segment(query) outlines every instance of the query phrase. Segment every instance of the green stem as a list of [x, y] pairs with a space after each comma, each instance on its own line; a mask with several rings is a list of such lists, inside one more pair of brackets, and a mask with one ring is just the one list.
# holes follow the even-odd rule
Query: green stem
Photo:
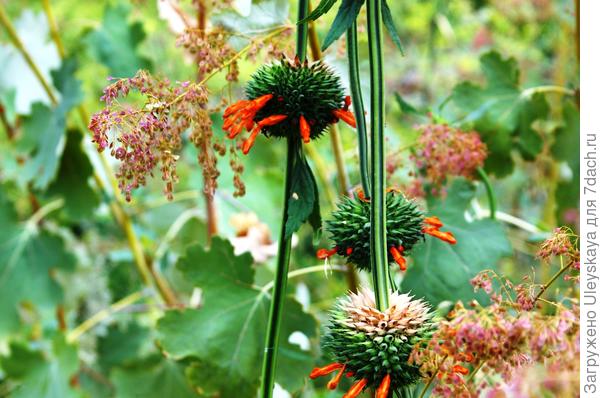
[[1, 2], [0, 5], [0, 23], [5, 29], [11, 41], [15, 47], [22, 56], [31, 70], [42, 85], [47, 95], [53, 104], [57, 104], [58, 100], [46, 79], [42, 74], [40, 70], [27, 50], [20, 39], [6, 12]]
[[485, 187], [488, 199], [488, 203], [490, 211], [490, 218], [495, 220], [496, 216], [496, 200], [492, 185], [490, 180], [487, 174], [482, 167], [477, 167], [477, 171]]
[[291, 175], [298, 151], [296, 147], [295, 140], [288, 138], [288, 146], [286, 172], [285, 187], [285, 194], [280, 237], [279, 242], [277, 263], [269, 314], [263, 359], [260, 397], [265, 398], [271, 398], [272, 396], [275, 377], [276, 363], [284, 301], [287, 284], [290, 253], [291, 251], [291, 238], [286, 238], [285, 233], [288, 216], [289, 199], [291, 196]]
[[560, 270], [555, 273], [548, 282], [541, 287], [541, 289], [536, 296], [534, 300], [534, 302], [538, 301], [540, 298], [548, 289], [564, 272], [570, 268], [570, 265], [564, 266], [562, 266], [562, 256], [561, 259], [561, 266]]
[[526, 89], [521, 92], [521, 97], [526, 98], [530, 97], [538, 93], [554, 93], [564, 95], [571, 96], [575, 95], [575, 91], [571, 89], [565, 87], [553, 85], [548, 85], [546, 86], [542, 86], [534, 87]]
[[369, 162], [367, 133], [363, 99], [360, 80], [357, 29], [356, 20], [347, 31], [347, 50], [349, 69], [350, 90], [352, 95], [354, 112], [357, 126], [359, 152], [361, 183], [366, 198], [370, 198], [369, 168], [367, 163]]
[[[289, 201], [291, 196], [292, 173], [295, 163], [302, 159], [302, 145], [294, 135], [287, 138], [287, 158], [284, 197], [284, 202], [276, 268], [269, 314], [262, 366], [261, 378], [260, 397], [265, 398], [272, 398], [275, 380], [277, 355], [283, 314], [283, 308], [286, 292], [288, 277], [289, 262], [291, 250], [291, 236], [286, 238], [286, 226], [288, 218]], [[307, 36], [307, 23], [298, 25], [297, 34], [297, 45], [296, 50], [298, 58], [302, 63], [306, 58]], [[299, 0], [298, 20], [304, 19], [308, 14], [309, 0]]]
[[382, 40], [382, 23], [381, 16], [382, 0], [367, 0], [367, 26], [369, 42], [370, 75], [371, 89], [371, 189], [371, 212], [370, 216], [371, 230], [371, 264], [373, 276], [374, 288], [377, 307], [382, 311], [389, 306], [389, 270], [387, 258], [386, 222], [385, 171], [384, 108], [384, 92]]

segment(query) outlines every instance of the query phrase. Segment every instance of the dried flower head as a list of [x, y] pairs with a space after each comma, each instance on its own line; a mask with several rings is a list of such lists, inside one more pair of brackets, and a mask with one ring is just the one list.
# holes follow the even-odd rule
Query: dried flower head
[[477, 168], [482, 166], [487, 156], [487, 147], [481, 140], [479, 134], [475, 132], [465, 132], [444, 124], [430, 124], [418, 127], [422, 134], [418, 139], [419, 147], [414, 156], [417, 168], [423, 171], [431, 183], [435, 186], [439, 186], [444, 183], [449, 176], [460, 176], [468, 178], [472, 178]]
[[[425, 217], [414, 202], [396, 190], [388, 190], [386, 197], [386, 221], [387, 245], [390, 263], [396, 262], [402, 270], [406, 270], [406, 259], [404, 258], [417, 242], [424, 238], [425, 233], [452, 244], [456, 244], [456, 240], [451, 232], [440, 231], [444, 224], [436, 217]], [[317, 258], [324, 259], [336, 254], [346, 257], [348, 262], [354, 264], [359, 268], [365, 270], [370, 270], [370, 202], [360, 191], [354, 198], [343, 197], [336, 210], [332, 214], [332, 218], [325, 223], [326, 229], [330, 234], [334, 245], [333, 249], [320, 249], [317, 253]]]
[[[93, 134], [93, 140], [99, 151], [110, 150], [110, 154], [120, 161], [119, 169], [116, 174], [120, 188], [127, 200], [131, 200], [131, 191], [146, 184], [148, 178], [153, 176], [156, 166], [160, 168], [161, 176], [165, 184], [165, 194], [171, 199], [174, 186], [178, 181], [176, 166], [183, 140], [182, 134], [189, 131], [189, 139], [198, 148], [198, 161], [202, 167], [206, 192], [211, 195], [216, 187], [216, 180], [219, 175], [215, 152], [224, 153], [218, 142], [214, 141], [210, 116], [206, 106], [208, 101], [207, 92], [204, 86], [187, 82], [180, 82], [173, 84], [166, 79], [155, 78], [146, 71], [140, 70], [134, 77], [114, 80], [105, 90], [101, 98], [106, 104], [105, 108], [92, 116], [89, 127]], [[139, 106], [119, 103], [117, 97], [126, 97], [135, 90], [142, 95], [145, 102]]]
[[[184, 48], [196, 57], [198, 65], [198, 72], [200, 76], [204, 76], [216, 70], [222, 69], [223, 65], [228, 65], [228, 72], [226, 76], [226, 81], [236, 81], [239, 74], [239, 69], [237, 61], [235, 59], [236, 52], [228, 42], [230, 34], [223, 27], [217, 27], [209, 31], [206, 31], [195, 28], [187, 28], [178, 38], [176, 44]], [[235, 60], [230, 62], [231, 58]]]
[[377, 388], [376, 398], [387, 398], [390, 391], [396, 391], [417, 382], [421, 377], [418, 366], [409, 364], [408, 359], [413, 347], [420, 342], [426, 341], [431, 333], [433, 325], [428, 305], [421, 300], [417, 300], [407, 294], [391, 293], [389, 308], [384, 311], [377, 310], [373, 292], [364, 289], [357, 293], [352, 293], [340, 300], [331, 315], [331, 322], [323, 339], [323, 346], [336, 362], [321, 368], [315, 368], [310, 375], [312, 379], [338, 371], [337, 375], [328, 383], [328, 388], [335, 389], [344, 373], [357, 380], [344, 397], [352, 398], [358, 396], [365, 387]]
[[297, 59], [293, 62], [284, 59], [280, 62], [265, 66], [258, 70], [246, 87], [247, 100], [238, 101], [226, 109], [223, 115], [224, 119], [223, 129], [229, 133], [229, 138], [234, 139], [245, 129], [252, 134], [243, 142], [242, 150], [247, 155], [256, 138], [261, 132], [267, 136], [300, 138], [306, 143], [322, 134], [329, 125], [341, 119], [355, 127], [354, 115], [348, 110], [350, 103], [350, 97], [344, 97], [340, 79], [331, 69], [321, 62], [309, 63], [302, 63]]

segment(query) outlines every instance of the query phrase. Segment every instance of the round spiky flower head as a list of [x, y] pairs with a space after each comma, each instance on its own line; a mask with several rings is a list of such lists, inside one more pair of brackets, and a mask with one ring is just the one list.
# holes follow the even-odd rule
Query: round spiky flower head
[[421, 378], [419, 367], [408, 362], [411, 353], [416, 344], [429, 339], [433, 328], [432, 316], [429, 306], [421, 300], [415, 299], [407, 294], [391, 293], [388, 310], [379, 311], [376, 307], [373, 291], [364, 289], [357, 293], [351, 293], [339, 301], [331, 314], [330, 324], [322, 342], [324, 350], [330, 354], [336, 362], [321, 368], [314, 368], [310, 375], [312, 379], [339, 371], [327, 385], [329, 389], [335, 389], [344, 373], [357, 380], [344, 397], [355, 398], [365, 387], [377, 387], [376, 398], [387, 398], [390, 391], [396, 391], [413, 384]]
[[249, 138], [244, 141], [242, 149], [245, 154], [250, 150], [258, 134], [262, 132], [269, 137], [289, 137], [297, 133], [305, 143], [320, 136], [329, 125], [336, 123], [341, 119], [353, 127], [357, 127], [354, 116], [348, 109], [351, 101], [349, 96], [344, 97], [344, 91], [339, 77], [327, 66], [321, 62], [310, 63], [283, 59], [279, 62], [264, 66], [255, 73], [246, 87], [247, 100], [238, 101], [225, 110], [223, 129], [229, 132], [229, 138], [233, 139], [245, 129], [251, 132]]
[[[389, 189], [386, 195], [386, 221], [387, 247], [390, 253], [389, 262], [395, 261], [400, 267], [402, 271], [406, 270], [406, 260], [404, 256], [412, 249], [414, 245], [428, 234], [454, 245], [456, 240], [451, 232], [444, 232], [439, 229], [444, 226], [437, 217], [425, 217], [416, 204], [394, 189]], [[337, 210], [332, 213], [332, 219], [325, 222], [326, 229], [330, 234], [335, 245], [333, 249], [320, 249], [317, 253], [318, 258], [325, 259], [337, 253], [347, 258], [347, 262], [354, 264], [360, 269], [370, 270], [370, 201], [359, 191], [355, 198], [344, 197], [339, 205]]]

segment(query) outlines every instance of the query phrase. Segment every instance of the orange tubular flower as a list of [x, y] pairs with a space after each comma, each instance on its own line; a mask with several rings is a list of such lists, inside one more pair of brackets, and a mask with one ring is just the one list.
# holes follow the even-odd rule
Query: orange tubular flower
[[335, 390], [337, 387], [345, 371], [346, 365], [344, 364], [343, 366], [335, 377], [330, 380], [327, 385], [327, 388], [331, 390]]
[[389, 374], [387, 374], [382, 381], [376, 392], [375, 397], [376, 398], [387, 398], [388, 396], [391, 382], [391, 378]]
[[302, 139], [304, 143], [309, 143], [310, 141], [310, 126], [308, 122], [306, 120], [302, 114], [299, 119], [300, 128], [300, 132]]
[[348, 391], [346, 394], [344, 394], [343, 398], [355, 398], [360, 394], [367, 384], [367, 380], [366, 379], [362, 379], [353, 384], [352, 386]]
[[349, 125], [354, 128], [356, 128], [356, 121], [354, 116], [352, 112], [348, 110], [340, 109], [338, 109], [331, 112], [337, 118], [342, 120]]
[[329, 250], [327, 249], [319, 249], [316, 254], [317, 258], [323, 260], [327, 259], [332, 256], [336, 254], [338, 250], [337, 248], [334, 248]]
[[443, 227], [443, 224], [440, 219], [436, 216], [433, 216], [429, 217], [425, 217], [423, 222], [431, 226], [439, 229], [439, 228]]
[[423, 232], [437, 238], [450, 244], [456, 244], [457, 241], [452, 232], [448, 232], [440, 231], [440, 228], [443, 227], [443, 224], [438, 217], [433, 216], [431, 217], [426, 217], [423, 222], [429, 226], [423, 227]]
[[390, 248], [390, 253], [394, 259], [395, 261], [399, 266], [401, 270], [402, 271], [406, 271], [407, 267], [406, 266], [406, 260], [402, 255], [404, 248], [401, 246], [397, 247], [399, 248], [393, 247]]
[[314, 368], [311, 372], [309, 376], [311, 379], [315, 379], [319, 377], [327, 375], [345, 367], [346, 366], [340, 363], [333, 363], [320, 368]]

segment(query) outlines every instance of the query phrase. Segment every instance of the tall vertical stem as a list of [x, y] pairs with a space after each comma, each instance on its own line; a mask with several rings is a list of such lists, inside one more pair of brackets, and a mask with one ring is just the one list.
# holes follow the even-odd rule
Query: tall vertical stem
[[[289, 263], [291, 248], [291, 236], [286, 238], [286, 226], [288, 218], [289, 201], [292, 195], [291, 189], [292, 179], [292, 174], [295, 163], [299, 161], [303, 155], [301, 143], [298, 134], [287, 137], [287, 157], [284, 196], [284, 203], [278, 249], [277, 265], [273, 287], [265, 343], [261, 376], [260, 398], [272, 398], [276, 372], [276, 366], [280, 334], [287, 284]], [[302, 63], [306, 58], [307, 36], [307, 23], [298, 25], [296, 48], [297, 56]], [[308, 0], [299, 0], [298, 20], [304, 19], [308, 14]]]
[[296, 140], [290, 137], [287, 141], [288, 145], [285, 185], [285, 193], [281, 229], [278, 250], [277, 265], [273, 287], [265, 343], [262, 368], [261, 390], [260, 397], [264, 398], [268, 398], [272, 397], [275, 378], [277, 354], [283, 310], [283, 305], [285, 297], [287, 285], [287, 277], [291, 248], [291, 238], [285, 238], [285, 234], [289, 201], [291, 194], [291, 175], [298, 151], [296, 147]]
[[371, 86], [371, 188], [371, 212], [370, 216], [371, 230], [371, 264], [373, 276], [374, 288], [377, 307], [381, 310], [387, 309], [389, 302], [389, 270], [387, 258], [386, 221], [385, 173], [384, 104], [383, 58], [382, 47], [382, 20], [381, 16], [382, 0], [367, 0], [367, 25], [369, 44], [370, 78]]
[[370, 198], [371, 194], [369, 176], [369, 168], [368, 164], [369, 160], [367, 132], [360, 78], [357, 29], [356, 20], [347, 31], [347, 53], [348, 57], [350, 86], [353, 102], [353, 106], [357, 127], [359, 151], [360, 168], [361, 182], [365, 197]]

